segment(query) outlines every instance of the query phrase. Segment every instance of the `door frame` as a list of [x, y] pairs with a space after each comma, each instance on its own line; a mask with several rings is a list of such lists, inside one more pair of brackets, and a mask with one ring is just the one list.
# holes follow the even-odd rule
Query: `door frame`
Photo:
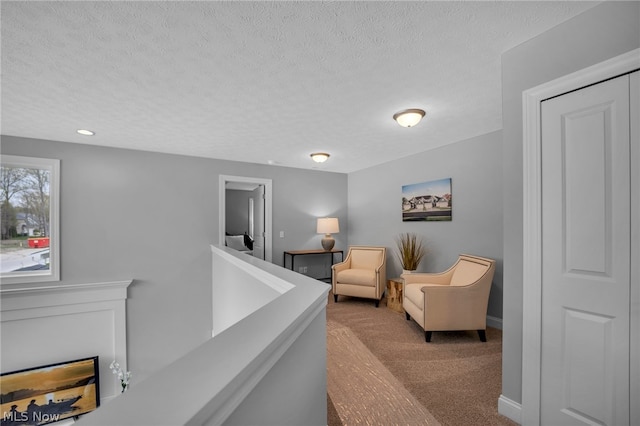
[[265, 189], [265, 206], [264, 219], [265, 223], [264, 227], [265, 237], [265, 261], [272, 263], [272, 180], [260, 178], [239, 176], [223, 175], [219, 175], [219, 246], [225, 246], [226, 218], [226, 184], [229, 182], [238, 182], [242, 183], [263, 185]]
[[[521, 424], [532, 425], [540, 424], [541, 337], [542, 291], [542, 261], [541, 160], [541, 102], [546, 99], [566, 93], [640, 68], [640, 49], [636, 49], [603, 62], [532, 88], [523, 92], [523, 255], [523, 300], [522, 391]], [[632, 330], [638, 319], [636, 314], [635, 320], [632, 312], [631, 320]], [[638, 298], [638, 292], [632, 292], [632, 297]], [[632, 378], [634, 373], [632, 365]]]

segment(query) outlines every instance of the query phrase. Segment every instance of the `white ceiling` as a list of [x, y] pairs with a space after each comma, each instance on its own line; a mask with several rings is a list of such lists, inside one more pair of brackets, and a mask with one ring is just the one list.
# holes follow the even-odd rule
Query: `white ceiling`
[[[99, 2], [85, 1], [53, 2], [1, 1], [2, 134], [250, 162], [338, 172], [350, 172], [501, 129], [501, 53], [598, 4], [594, 2], [272, 2]], [[406, 108], [425, 108], [428, 117], [415, 128], [401, 128], [392, 119], [393, 113]], [[319, 166], [308, 155], [315, 151], [329, 152], [332, 158]], [[93, 137], [80, 136], [74, 132], [81, 127], [97, 132]]]

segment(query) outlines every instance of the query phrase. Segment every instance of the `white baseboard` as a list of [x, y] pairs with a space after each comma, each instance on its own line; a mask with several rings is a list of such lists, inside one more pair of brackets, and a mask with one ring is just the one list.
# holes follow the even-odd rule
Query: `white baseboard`
[[502, 330], [502, 326], [503, 320], [500, 318], [495, 317], [487, 315], [486, 320], [487, 326], [498, 329]]
[[498, 412], [502, 415], [519, 424], [521, 424], [521, 414], [522, 408], [520, 404], [502, 395], [500, 395], [498, 402]]

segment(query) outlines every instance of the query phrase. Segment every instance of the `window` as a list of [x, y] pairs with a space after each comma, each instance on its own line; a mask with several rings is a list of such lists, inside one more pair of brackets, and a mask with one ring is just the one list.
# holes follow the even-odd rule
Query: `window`
[[60, 160], [3, 155], [1, 159], [0, 194], [0, 275], [3, 284], [11, 284], [52, 281], [59, 281], [59, 174]]

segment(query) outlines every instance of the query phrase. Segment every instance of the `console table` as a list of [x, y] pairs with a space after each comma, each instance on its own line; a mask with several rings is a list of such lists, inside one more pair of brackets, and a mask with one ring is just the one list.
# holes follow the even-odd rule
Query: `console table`
[[[291, 259], [291, 265], [289, 269], [295, 272], [294, 261], [296, 256], [315, 255], [326, 255], [330, 256], [331, 260], [331, 265], [333, 265], [335, 259], [334, 255], [338, 253], [342, 256], [340, 261], [344, 261], [344, 255], [343, 250], [338, 250], [334, 249], [330, 251], [328, 251], [321, 249], [316, 249], [314, 250], [296, 250], [284, 251], [283, 256], [283, 267], [287, 268], [286, 267], [286, 259], [289, 255]], [[330, 276], [329, 277], [319, 278], [315, 279], [322, 280], [327, 280], [333, 278]]]

